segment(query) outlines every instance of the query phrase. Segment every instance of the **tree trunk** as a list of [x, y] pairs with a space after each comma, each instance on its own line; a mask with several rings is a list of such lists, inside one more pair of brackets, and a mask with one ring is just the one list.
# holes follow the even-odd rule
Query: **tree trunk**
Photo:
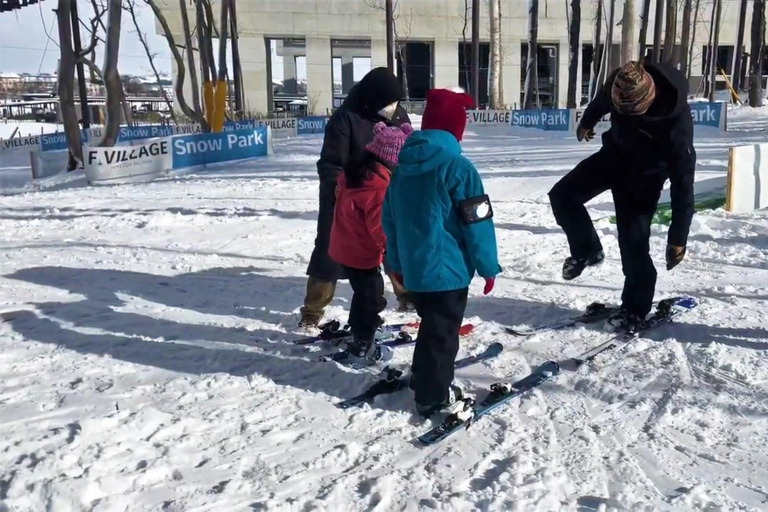
[[625, 0], [622, 21], [621, 63], [623, 65], [630, 61], [632, 61], [636, 52], [634, 47], [635, 15], [635, 4], [634, 0]]
[[736, 47], [734, 51], [734, 57], [733, 68], [731, 72], [732, 78], [732, 86], [735, 92], [738, 94], [741, 88], [741, 67], [744, 43], [745, 27], [748, 3], [748, 0], [741, 0], [740, 5], [739, 23]]
[[150, 6], [158, 22], [161, 26], [163, 30], [163, 34], [166, 40], [177, 67], [177, 77], [174, 85], [175, 97], [183, 113], [192, 120], [200, 124], [204, 132], [209, 132], [209, 125], [205, 118], [199, 110], [193, 110], [187, 103], [184, 94], [185, 66], [183, 58], [177, 46], [167, 21], [164, 15], [157, 5], [154, 0], [144, 0], [145, 3]]
[[643, 6], [643, 10], [641, 18], [641, 22], [639, 40], [639, 51], [638, 60], [642, 62], [645, 58], [647, 43], [647, 37], [648, 23], [650, 16], [650, 6], [651, 0], [644, 0]]
[[[704, 91], [705, 97], [709, 97], [711, 85], [711, 73], [713, 60], [712, 59], [712, 52], [714, 32], [711, 28], [715, 26], [716, 9], [714, 3], [713, 4], [711, 14], [709, 36], [708, 43], [706, 50], [705, 71], [703, 75]], [[713, 0], [715, 3], [717, 0]]]
[[598, 0], [596, 14], [595, 27], [594, 31], [592, 73], [589, 90], [589, 99], [591, 100], [600, 86], [599, 80], [599, 76], [601, 68], [601, 63], [603, 52], [601, 52], [602, 22], [602, 14], [603, 0]]
[[692, 10], [692, 0], [684, 0], [681, 37], [681, 47], [679, 55], [680, 69], [682, 73], [688, 76], [689, 59], [688, 58], [689, 47], [694, 44], [691, 38]]
[[764, 0], [754, 0], [753, 7], [751, 33], [751, 64], [750, 77], [749, 100], [750, 106], [755, 108], [761, 106], [763, 97], [762, 90], [762, 64], [764, 48], [765, 16], [765, 7]]
[[227, 100], [228, 84], [227, 78], [228, 74], [226, 59], [227, 51], [228, 29], [229, 22], [228, 18], [229, 6], [228, 0], [221, 0], [221, 12], [219, 42], [218, 75], [215, 92], [214, 111], [211, 121], [211, 132], [218, 132], [222, 131], [225, 118]]
[[[479, 73], [480, 67], [480, 47], [479, 43], [480, 31], [480, 0], [472, 0], [472, 64], [471, 93], [474, 104], [474, 108], [479, 109], [480, 107]], [[401, 61], [404, 62], [402, 58], [402, 46], [399, 50], [401, 57]], [[403, 64], [403, 74], [406, 75], [405, 67]]]
[[677, 30], [677, 0], [667, 0], [666, 11], [666, 27], [664, 39], [662, 61], [676, 67], [676, 60], [675, 53]]
[[501, 0], [489, 0], [489, 6], [490, 28], [490, 63], [489, 100], [491, 109], [502, 109], [500, 82], [501, 72], [501, 45], [500, 4]]
[[695, 43], [696, 39], [696, 32], [698, 21], [700, 2], [702, 0], [696, 0], [695, 8], [693, 16], [693, 20], [691, 30], [691, 34], [690, 43], [687, 56], [687, 78], [690, 79], [692, 67], [693, 56], [693, 52], [696, 45]]
[[661, 41], [663, 24], [664, 10], [664, 0], [656, 0], [656, 7], [654, 31], [653, 50], [653, 57], [652, 61], [658, 64], [661, 60]]
[[615, 0], [610, 0], [609, 9], [609, 16], [607, 33], [606, 38], [606, 49], [607, 53], [605, 71], [606, 76], [611, 72], [612, 72], [615, 66], [613, 55], [614, 26], [615, 24]]
[[711, 54], [710, 79], [709, 101], [713, 103], [715, 99], [717, 80], [716, 80], [719, 70], [718, 62], [719, 46], [719, 35], [721, 19], [722, 0], [715, 0], [715, 21], [713, 25], [713, 42]]
[[196, 112], [201, 112], [199, 86], [193, 48], [191, 32], [186, 6], [186, 0], [179, 0], [180, 6], [180, 11], [182, 23], [182, 29], [184, 33], [185, 49], [191, 85], [193, 101], [193, 107]]
[[123, 108], [123, 92], [121, 79], [117, 68], [118, 62], [122, 8], [120, 0], [109, 0], [105, 56], [103, 74], [106, 93], [106, 117], [104, 134], [98, 146], [107, 147], [114, 146], [118, 138], [120, 125], [125, 114]]
[[60, 59], [58, 77], [59, 106], [70, 153], [77, 161], [83, 162], [83, 153], [77, 114], [75, 107], [74, 94], [75, 66], [76, 61], [74, 51], [72, 47], [71, 10], [70, 0], [58, 0], [57, 16], [60, 50]]
[[569, 43], [570, 55], [568, 81], [567, 108], [576, 108], [580, 102], [579, 100], [581, 95], [578, 80], [579, 61], [581, 53], [580, 26], [581, 26], [581, 0], [571, 0], [571, 20], [569, 30]]
[[238, 117], [243, 117], [245, 108], [241, 61], [239, 49], [239, 32], [237, 24], [236, 0], [229, 0], [230, 4], [230, 26], [231, 34], [230, 38], [232, 49], [234, 96], [234, 109]]
[[203, 84], [203, 112], [207, 121], [210, 123], [213, 114], [214, 106], [214, 91], [212, 79], [212, 73], [209, 66], [208, 43], [206, 40], [209, 32], [208, 26], [202, 1], [196, 1], [195, 5], [196, 11], [196, 18], [199, 58]]
[[538, 0], [529, 0], [529, 26], [528, 55], [526, 71], [524, 102], [524, 109], [532, 109], [538, 102], [535, 92], [537, 90], [538, 74], [537, 70], [538, 38]]

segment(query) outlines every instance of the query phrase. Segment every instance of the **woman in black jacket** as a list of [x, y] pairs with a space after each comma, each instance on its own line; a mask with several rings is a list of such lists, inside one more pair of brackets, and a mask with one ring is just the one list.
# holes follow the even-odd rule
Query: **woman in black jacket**
[[[373, 138], [373, 127], [378, 122], [385, 122], [390, 125], [398, 126], [411, 121], [399, 102], [403, 93], [399, 80], [387, 68], [381, 67], [372, 70], [352, 88], [341, 107], [334, 112], [326, 127], [323, 146], [317, 166], [320, 180], [319, 191], [319, 208], [316, 239], [314, 248], [307, 271], [308, 279], [304, 305], [301, 309], [300, 328], [317, 328], [326, 306], [333, 300], [337, 280], [344, 278], [342, 267], [328, 256], [329, 241], [335, 203], [336, 181], [348, 160], [359, 155]], [[407, 300], [404, 289], [393, 280], [393, 286], [401, 306], [405, 306]]]

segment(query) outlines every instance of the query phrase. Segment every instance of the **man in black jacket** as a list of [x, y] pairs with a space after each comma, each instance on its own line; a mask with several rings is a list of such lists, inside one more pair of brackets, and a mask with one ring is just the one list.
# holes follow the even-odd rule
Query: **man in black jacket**
[[[342, 106], [333, 113], [326, 127], [323, 146], [317, 166], [320, 180], [319, 209], [315, 245], [307, 271], [308, 278], [306, 294], [301, 312], [302, 316], [299, 326], [303, 328], [312, 328], [317, 326], [324, 313], [324, 309], [333, 299], [337, 280], [344, 278], [342, 267], [328, 256], [328, 249], [336, 197], [336, 180], [348, 160], [363, 151], [365, 147], [373, 138], [373, 126], [380, 121], [397, 126], [410, 121], [406, 111], [398, 105], [403, 93], [399, 80], [386, 68], [380, 67], [372, 70], [351, 89]], [[404, 290], [393, 282], [397, 294], [402, 303], [405, 299]]]
[[602, 135], [603, 145], [599, 152], [587, 158], [553, 187], [549, 194], [554, 215], [567, 237], [571, 254], [563, 265], [563, 278], [569, 280], [578, 277], [586, 266], [596, 265], [604, 259], [603, 249], [584, 204], [610, 188], [615, 204], [619, 244], [625, 281], [622, 296], [622, 311], [607, 321], [612, 328], [634, 328], [649, 313], [652, 306], [657, 273], [649, 253], [650, 226], [666, 178], [670, 179], [672, 217], [666, 252], [667, 270], [673, 269], [683, 259], [693, 213], [693, 188], [696, 154], [693, 145], [693, 123], [687, 100], [688, 88], [685, 76], [679, 71], [664, 64], [630, 62], [611, 74], [585, 111], [577, 130], [577, 139], [590, 141], [594, 135], [593, 128], [604, 115], [611, 114], [611, 128]]

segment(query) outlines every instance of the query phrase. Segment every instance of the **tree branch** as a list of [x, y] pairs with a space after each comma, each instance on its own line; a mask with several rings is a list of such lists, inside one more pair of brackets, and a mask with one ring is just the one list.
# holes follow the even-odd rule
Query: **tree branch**
[[158, 85], [169, 109], [174, 124], [178, 124], [173, 108], [173, 104], [161, 82], [160, 75], [155, 65], [154, 57], [150, 49], [146, 38], [146, 34], [141, 31], [135, 12], [135, 0], [128, 0], [124, 7], [125, 9], [130, 15], [140, 41], [147, 55], [150, 66], [155, 76]]
[[201, 113], [190, 108], [185, 99], [183, 90], [185, 74], [185, 68], [184, 61], [178, 49], [166, 18], [156, 4], [155, 0], [142, 0], [152, 9], [155, 16], [162, 28], [164, 36], [167, 41], [177, 66], [177, 79], [175, 85], [175, 96], [183, 113], [188, 117], [201, 125], [203, 131], [208, 132], [210, 128], [204, 117]]

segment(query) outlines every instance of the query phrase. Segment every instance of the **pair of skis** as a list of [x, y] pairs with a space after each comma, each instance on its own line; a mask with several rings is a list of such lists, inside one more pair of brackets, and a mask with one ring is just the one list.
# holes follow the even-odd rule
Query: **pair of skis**
[[[380, 395], [394, 393], [404, 389], [408, 388], [410, 381], [410, 375], [404, 376], [403, 371], [388, 367], [382, 371], [383, 377], [362, 393], [348, 399], [340, 401], [335, 405], [342, 409], [347, 409], [367, 403], [371, 402], [376, 397]], [[454, 369], [460, 369], [485, 361], [495, 358], [503, 352], [503, 345], [497, 342], [490, 345], [483, 351], [456, 361], [454, 364]]]
[[[440, 424], [417, 438], [419, 443], [429, 446], [438, 443], [462, 429], [466, 429], [481, 418], [501, 406], [541, 385], [559, 374], [562, 365], [554, 361], [547, 361], [523, 379], [512, 384], [500, 383], [492, 385], [490, 392], [477, 406], [472, 399], [465, 399], [465, 409], [449, 415]], [[671, 322], [678, 316], [696, 307], [698, 303], [694, 298], [685, 296], [672, 298], [660, 301], [655, 312], [636, 330], [619, 332], [606, 341], [576, 357], [564, 362], [574, 369], [591, 361], [598, 355], [608, 350], [623, 347], [642, 334], [661, 325]]]

